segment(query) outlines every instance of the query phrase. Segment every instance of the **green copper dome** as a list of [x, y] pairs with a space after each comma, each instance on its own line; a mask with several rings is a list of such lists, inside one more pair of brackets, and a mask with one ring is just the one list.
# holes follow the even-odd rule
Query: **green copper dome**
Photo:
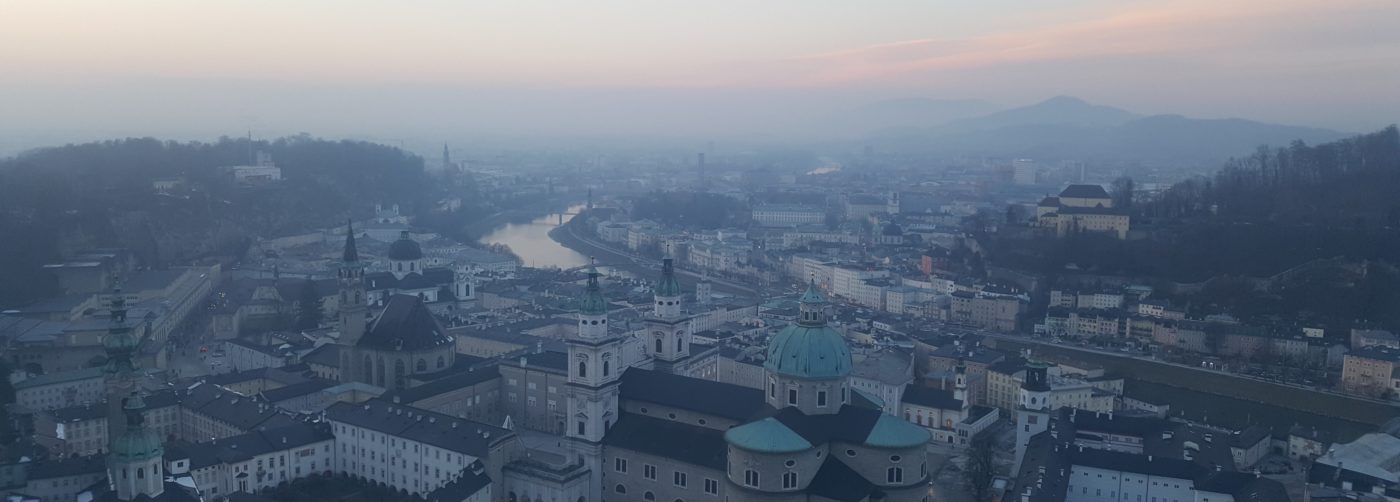
[[603, 296], [599, 282], [599, 274], [595, 266], [590, 265], [588, 273], [588, 281], [583, 295], [579, 298], [578, 305], [579, 313], [583, 315], [603, 315], [607, 313], [608, 307], [608, 303], [605, 297]]
[[797, 323], [787, 326], [770, 341], [765, 367], [769, 371], [788, 376], [809, 379], [824, 379], [839, 378], [848, 375], [852, 366], [852, 357], [843, 336], [827, 325], [824, 311], [825, 300], [812, 283], [800, 299], [800, 315]]
[[133, 394], [123, 407], [126, 413], [127, 429], [112, 440], [109, 460], [114, 463], [125, 463], [138, 462], [160, 458], [163, 454], [162, 442], [158, 433], [145, 427], [142, 411], [145, 407], [144, 403], [138, 394]]
[[764, 419], [739, 426], [728, 430], [725, 434], [725, 439], [729, 443], [746, 450], [763, 453], [794, 453], [808, 450], [814, 447], [811, 443], [775, 418], [769, 417]]
[[800, 324], [791, 324], [773, 338], [769, 345], [765, 367], [769, 371], [788, 376], [811, 379], [825, 379], [845, 377], [850, 372], [852, 365], [852, 358], [844, 338], [833, 329], [827, 326], [808, 326]]
[[872, 428], [864, 442], [868, 446], [879, 448], [896, 449], [910, 448], [924, 445], [932, 438], [928, 430], [906, 421], [887, 414], [881, 414]]
[[675, 275], [674, 270], [673, 261], [670, 257], [663, 260], [663, 268], [660, 280], [657, 284], [655, 291], [655, 296], [660, 297], [674, 297], [681, 296], [682, 292], [680, 284]]

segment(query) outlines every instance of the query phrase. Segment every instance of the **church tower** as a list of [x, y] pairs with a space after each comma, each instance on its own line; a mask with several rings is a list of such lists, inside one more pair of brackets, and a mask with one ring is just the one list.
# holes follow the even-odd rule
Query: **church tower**
[[133, 355], [140, 341], [128, 322], [124, 296], [120, 287], [115, 287], [111, 295], [108, 333], [103, 338], [104, 351], [107, 358], [104, 380], [107, 409], [108, 432], [122, 431], [126, 423], [126, 414], [124, 410], [124, 401], [135, 391], [136, 373], [133, 360]]
[[356, 358], [353, 349], [365, 333], [368, 307], [365, 292], [364, 276], [365, 266], [359, 261], [355, 240], [353, 225], [347, 221], [347, 232], [341, 264], [337, 275], [339, 291], [339, 326], [340, 334], [339, 343], [342, 347], [340, 353], [340, 381], [345, 382], [355, 381], [353, 375], [361, 374], [355, 367]]
[[146, 406], [138, 393], [133, 392], [124, 402], [125, 424], [122, 429], [108, 429], [113, 436], [107, 460], [107, 472], [109, 483], [118, 500], [128, 501], [154, 499], [164, 493], [163, 448], [159, 434], [145, 426], [143, 412]]
[[962, 410], [967, 410], [970, 406], [968, 400], [966, 366], [963, 360], [960, 357], [955, 368], [955, 379], [954, 398], [962, 403]]
[[680, 284], [676, 277], [672, 258], [668, 257], [663, 260], [662, 274], [654, 289], [654, 299], [653, 312], [644, 319], [644, 339], [647, 345], [647, 354], [652, 356], [655, 370], [671, 373], [678, 373], [678, 367], [683, 366], [690, 353], [689, 348], [689, 317], [684, 315], [681, 308], [683, 295]]
[[589, 500], [602, 500], [602, 438], [618, 417], [621, 368], [622, 337], [610, 334], [608, 323], [608, 302], [602, 292], [596, 267], [590, 264], [586, 288], [578, 303], [578, 328], [576, 333], [566, 339], [568, 351], [567, 413], [565, 419], [565, 430], [569, 448], [588, 468], [591, 476]]
[[1020, 400], [1017, 411], [1017, 440], [1013, 473], [1019, 472], [1030, 438], [1048, 429], [1050, 408], [1048, 401], [1051, 390], [1048, 381], [1048, 368], [1046, 364], [1034, 360], [1027, 365], [1025, 376], [1020, 392]]

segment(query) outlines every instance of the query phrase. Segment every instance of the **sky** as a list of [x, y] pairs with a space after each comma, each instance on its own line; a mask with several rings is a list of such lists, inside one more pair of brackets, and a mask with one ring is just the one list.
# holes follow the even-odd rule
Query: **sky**
[[1175, 113], [1206, 118], [1235, 117], [1360, 132], [1400, 121], [1400, 3], [1393, 0], [822, 0], [698, 1], [251, 0], [0, 0], [0, 136], [0, 151], [28, 142], [125, 135], [151, 135], [181, 138], [245, 133], [342, 135], [380, 138], [471, 135], [633, 134], [798, 136], [837, 130], [843, 112], [883, 100], [906, 98], [979, 100], [1010, 108], [1065, 94], [1142, 113]]

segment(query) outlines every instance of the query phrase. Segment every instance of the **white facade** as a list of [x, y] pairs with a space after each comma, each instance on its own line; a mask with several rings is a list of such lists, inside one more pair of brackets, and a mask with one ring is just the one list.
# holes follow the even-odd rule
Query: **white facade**
[[756, 206], [752, 211], [752, 220], [757, 224], [763, 226], [793, 226], [824, 223], [825, 219], [825, 212], [820, 208], [810, 206], [778, 204]]

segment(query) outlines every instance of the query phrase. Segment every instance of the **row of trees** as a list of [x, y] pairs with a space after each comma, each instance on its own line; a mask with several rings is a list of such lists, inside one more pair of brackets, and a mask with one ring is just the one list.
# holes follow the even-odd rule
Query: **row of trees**
[[1400, 131], [1393, 125], [1380, 131], [1321, 145], [1309, 146], [1299, 141], [1282, 148], [1261, 147], [1250, 156], [1230, 160], [1215, 177], [1187, 180], [1170, 189], [1146, 209], [1146, 215], [1164, 217], [1188, 217], [1209, 214], [1236, 221], [1275, 222], [1294, 224], [1341, 225], [1359, 228], [1387, 226], [1391, 228], [1400, 227], [1400, 200], [1393, 195], [1400, 189]]

